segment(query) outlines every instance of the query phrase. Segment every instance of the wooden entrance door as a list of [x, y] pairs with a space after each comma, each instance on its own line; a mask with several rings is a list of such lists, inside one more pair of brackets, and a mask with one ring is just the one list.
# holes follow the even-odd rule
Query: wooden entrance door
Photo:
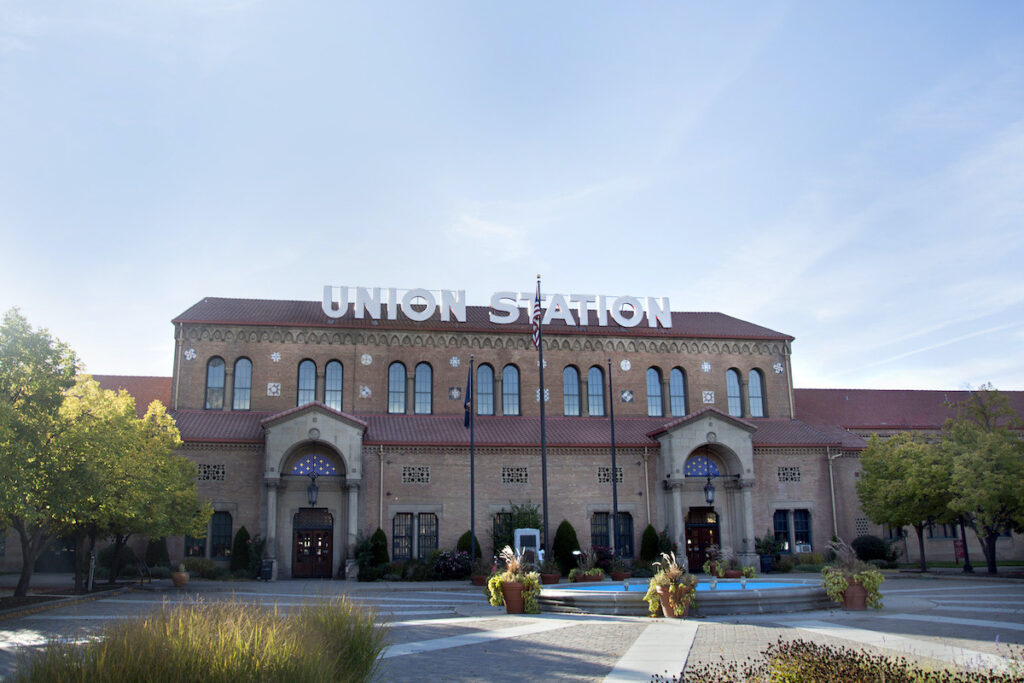
[[326, 510], [306, 508], [296, 514], [293, 523], [293, 551], [292, 574], [294, 578], [331, 578], [333, 559], [332, 545], [333, 529], [333, 518]]
[[717, 513], [710, 507], [704, 508], [690, 508], [686, 520], [686, 554], [690, 572], [700, 572], [704, 563], [707, 559], [707, 550], [710, 545], [720, 545], [719, 534], [719, 525]]

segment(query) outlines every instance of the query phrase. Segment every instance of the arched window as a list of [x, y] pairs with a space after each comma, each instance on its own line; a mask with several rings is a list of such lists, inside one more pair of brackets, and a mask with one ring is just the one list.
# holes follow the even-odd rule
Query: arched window
[[705, 455], [701, 454], [692, 454], [686, 461], [684, 467], [684, 476], [701, 478], [710, 477], [716, 477], [720, 476], [720, 471], [716, 463]]
[[731, 416], [742, 417], [741, 391], [740, 388], [740, 376], [738, 371], [730, 368], [727, 372], [727, 385], [728, 411]]
[[752, 369], [749, 374], [748, 392], [749, 408], [749, 415], [752, 417], [765, 417], [763, 386], [763, 376], [759, 369]]
[[338, 411], [342, 411], [343, 381], [343, 367], [341, 363], [335, 359], [327, 363], [325, 370], [325, 404], [329, 407]]
[[649, 416], [659, 417], [663, 417], [662, 397], [661, 376], [660, 371], [656, 368], [649, 368], [646, 373], [647, 393], [647, 408]]
[[235, 410], [249, 410], [251, 399], [252, 363], [250, 359], [242, 357], [236, 360], [234, 367], [233, 390], [233, 403], [232, 408]]
[[428, 363], [422, 362], [417, 365], [415, 370], [414, 395], [414, 412], [418, 414], [430, 414], [432, 411], [432, 368]]
[[588, 371], [588, 407], [589, 415], [594, 416], [603, 416], [605, 413], [604, 400], [604, 379], [602, 369], [598, 366], [592, 366]]
[[406, 407], [406, 367], [400, 362], [396, 362], [389, 365], [388, 380], [388, 413], [397, 414], [405, 413]]
[[219, 357], [213, 357], [208, 362], [207, 366], [206, 387], [205, 408], [211, 410], [223, 410], [224, 402], [225, 374], [225, 363], [223, 359]]
[[300, 362], [298, 369], [298, 382], [297, 405], [301, 406], [315, 401], [316, 373], [316, 366], [313, 361], [308, 359]]
[[476, 394], [476, 407], [478, 415], [494, 415], [494, 372], [492, 366], [484, 364], [477, 367], [477, 378], [475, 390]]
[[520, 399], [519, 372], [517, 367], [513, 365], [506, 365], [502, 372], [502, 411], [504, 415], [520, 415]]
[[567, 366], [563, 371], [563, 393], [564, 415], [569, 416], [580, 416], [580, 380], [579, 371], [573, 366]]
[[684, 371], [678, 367], [671, 370], [669, 387], [670, 395], [670, 408], [672, 416], [684, 416], [687, 414], [686, 403], [686, 377]]

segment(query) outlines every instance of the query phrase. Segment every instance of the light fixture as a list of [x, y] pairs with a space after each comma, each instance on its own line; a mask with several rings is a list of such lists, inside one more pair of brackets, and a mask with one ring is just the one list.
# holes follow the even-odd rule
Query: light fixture
[[708, 505], [713, 505], [714, 501], [715, 491], [714, 485], [712, 484], [711, 477], [709, 476], [705, 485], [704, 488], [705, 499]]
[[314, 471], [310, 473], [310, 483], [307, 487], [308, 499], [310, 507], [316, 507], [318, 495], [318, 487], [316, 483], [317, 473]]

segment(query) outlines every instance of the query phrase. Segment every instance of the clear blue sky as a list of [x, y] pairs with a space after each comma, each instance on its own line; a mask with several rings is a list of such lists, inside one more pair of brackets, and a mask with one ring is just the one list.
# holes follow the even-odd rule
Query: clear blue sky
[[173, 352], [171, 319], [204, 296], [316, 300], [324, 284], [466, 289], [471, 303], [485, 305], [494, 290], [527, 290], [542, 272], [546, 291], [669, 296], [675, 310], [717, 310], [793, 335], [796, 386], [954, 389], [990, 381], [1003, 390], [1024, 388], [1024, 2], [917, 2], [691, 3], [389, 2], [385, 3], [111, 0], [68, 2], [0, 0], [0, 310], [18, 305], [29, 319], [73, 345], [93, 373], [169, 375]]

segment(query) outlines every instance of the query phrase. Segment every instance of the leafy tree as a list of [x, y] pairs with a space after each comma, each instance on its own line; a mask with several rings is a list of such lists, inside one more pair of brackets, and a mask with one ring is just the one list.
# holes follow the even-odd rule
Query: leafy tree
[[[510, 503], [510, 512], [503, 519], [502, 523], [495, 525], [491, 532], [494, 556], [500, 555], [500, 551], [506, 546], [512, 546], [514, 542], [514, 530], [520, 528], [541, 529], [543, 523], [539, 505], [528, 502], [521, 504]], [[541, 539], [541, 547], [544, 547], [544, 539]]]
[[552, 553], [555, 559], [561, 567], [563, 575], [568, 573], [576, 564], [573, 551], [581, 549], [574, 528], [567, 520], [563, 520], [557, 528], [552, 547]]
[[1014, 431], [1020, 428], [1021, 422], [1006, 398], [989, 384], [982, 387], [958, 406], [958, 417], [946, 422], [943, 446], [952, 461], [952, 487], [954, 494], [949, 508], [966, 517], [979, 538], [990, 575], [996, 573], [996, 543], [1000, 535], [1009, 531], [1024, 532], [1024, 443]]
[[54, 534], [54, 503], [69, 491], [67, 471], [74, 465], [64, 460], [55, 443], [63, 428], [60, 412], [65, 390], [73, 384], [78, 364], [77, 358], [72, 350], [43, 329], [34, 330], [16, 308], [4, 314], [0, 329], [0, 527], [11, 526], [19, 536], [22, 552], [22, 569], [14, 594], [23, 597], [27, 591], [35, 561]]
[[951, 464], [946, 452], [937, 445], [927, 443], [908, 433], [898, 433], [885, 441], [873, 435], [861, 456], [862, 474], [855, 486], [861, 505], [868, 518], [878, 524], [885, 524], [895, 528], [912, 525], [918, 536], [921, 571], [927, 571], [923, 533], [929, 521], [951, 521], [952, 513], [948, 507], [953, 495], [951, 488]]

